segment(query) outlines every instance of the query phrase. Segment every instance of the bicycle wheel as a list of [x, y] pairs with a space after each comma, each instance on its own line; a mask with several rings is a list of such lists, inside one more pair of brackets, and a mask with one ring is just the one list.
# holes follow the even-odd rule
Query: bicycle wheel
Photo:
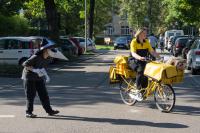
[[126, 104], [130, 106], [134, 105], [134, 104], [138, 101], [130, 97], [129, 92], [130, 94], [130, 87], [134, 85], [135, 81], [132, 79], [124, 79], [122, 78], [119, 85], [120, 89], [120, 94], [122, 101]]
[[171, 85], [168, 85], [164, 84], [166, 85], [161, 85], [160, 88], [157, 88], [154, 93], [154, 99], [157, 107], [160, 111], [165, 112], [170, 112], [173, 108], [175, 104], [175, 93]]

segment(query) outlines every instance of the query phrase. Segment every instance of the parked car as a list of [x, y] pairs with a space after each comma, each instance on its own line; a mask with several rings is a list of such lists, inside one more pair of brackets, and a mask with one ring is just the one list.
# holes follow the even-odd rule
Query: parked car
[[187, 55], [187, 69], [191, 69], [191, 72], [193, 75], [197, 73], [198, 70], [199, 72], [200, 68], [200, 39], [196, 39], [192, 45]]
[[74, 42], [67, 38], [60, 38], [61, 44], [60, 45], [61, 51], [62, 51], [64, 55], [77, 56], [78, 54], [78, 48]]
[[[90, 38], [87, 38], [87, 51], [95, 50], [96, 49], [95, 44]], [[77, 40], [82, 48], [85, 48], [85, 38], [81, 37], [72, 37]]]
[[185, 46], [186, 46], [186, 42], [191, 38], [185, 37], [181, 37], [177, 39], [173, 47], [173, 52], [172, 50], [173, 55], [177, 57], [178, 56], [182, 54], [182, 51]]
[[195, 40], [196, 39], [190, 39], [192, 40], [188, 40], [186, 44], [185, 48], [183, 48], [182, 52], [182, 56], [185, 60], [187, 58], [187, 54], [190, 49], [192, 45]]
[[169, 30], [165, 32], [164, 39], [164, 44], [166, 49], [167, 49], [167, 45], [170, 37], [173, 36], [177, 36], [184, 35], [184, 34], [183, 30]]
[[32, 55], [39, 49], [41, 41], [33, 37], [0, 37], [0, 63], [13, 64], [18, 64], [20, 65]]
[[82, 55], [85, 51], [85, 48], [81, 47], [80, 44], [77, 39], [76, 39], [72, 37], [70, 37], [69, 40], [73, 42], [76, 46], [78, 49], [78, 55]]
[[114, 50], [121, 48], [124, 49], [129, 49], [130, 47], [130, 40], [126, 37], [117, 37], [115, 41], [114, 42]]

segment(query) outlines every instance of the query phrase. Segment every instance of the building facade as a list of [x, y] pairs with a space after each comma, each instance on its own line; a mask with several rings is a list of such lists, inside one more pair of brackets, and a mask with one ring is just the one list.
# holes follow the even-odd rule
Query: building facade
[[120, 17], [119, 15], [113, 15], [112, 18], [112, 22], [105, 25], [105, 27], [104, 36], [114, 38], [120, 36], [128, 36], [132, 35], [132, 27], [131, 29], [127, 21], [127, 17], [126, 16], [124, 17], [125, 16]]

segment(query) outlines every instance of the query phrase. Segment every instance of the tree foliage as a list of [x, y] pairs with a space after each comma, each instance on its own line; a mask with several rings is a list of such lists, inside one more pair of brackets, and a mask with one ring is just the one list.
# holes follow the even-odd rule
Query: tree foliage
[[23, 6], [23, 4], [25, 0], [0, 0], [0, 12], [2, 15], [9, 16], [17, 14], [19, 11]]
[[29, 27], [28, 23], [27, 19], [26, 19], [22, 16], [18, 15], [10, 16], [11, 17], [6, 17], [2, 15], [0, 15], [0, 36], [4, 36], [13, 35], [13, 36], [20, 35], [27, 35], [28, 31], [28, 25]]
[[163, 7], [162, 1], [158, 0], [124, 0], [120, 0], [121, 2], [121, 12], [127, 12], [128, 17], [128, 21], [130, 25], [131, 25], [133, 29], [138, 29], [136, 28], [141, 27], [143, 26], [148, 27], [150, 23], [151, 25], [151, 26], [154, 30], [159, 26], [162, 24], [162, 20], [163, 18], [161, 14], [162, 14], [161, 9], [162, 11]]

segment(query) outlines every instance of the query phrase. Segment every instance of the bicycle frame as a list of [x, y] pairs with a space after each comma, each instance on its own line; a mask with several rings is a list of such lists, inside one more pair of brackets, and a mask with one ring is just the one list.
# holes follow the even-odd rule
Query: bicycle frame
[[[147, 98], [148, 97], [157, 89], [158, 89], [160, 95], [161, 94], [160, 96], [162, 96], [163, 93], [162, 93], [161, 84], [155, 81], [154, 81], [150, 78], [148, 78], [148, 86], [146, 88], [142, 88], [141, 91], [144, 90], [145, 91], [144, 96], [145, 97]], [[126, 89], [128, 89], [125, 91], [130, 91], [132, 89], [137, 89], [131, 84], [132, 82], [133, 81], [129, 82], [128, 82], [126, 78], [123, 76], [121, 76], [121, 77], [128, 86]]]

